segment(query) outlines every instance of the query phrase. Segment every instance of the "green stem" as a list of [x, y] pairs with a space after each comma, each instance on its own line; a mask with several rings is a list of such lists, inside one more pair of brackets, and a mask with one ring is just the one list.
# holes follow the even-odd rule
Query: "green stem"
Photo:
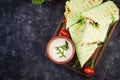
[[89, 67], [94, 68], [94, 60], [92, 58], [91, 65], [91, 66]]
[[74, 67], [74, 68], [78, 66], [79, 64], [79, 60], [77, 59], [76, 58], [75, 63], [72, 67]]

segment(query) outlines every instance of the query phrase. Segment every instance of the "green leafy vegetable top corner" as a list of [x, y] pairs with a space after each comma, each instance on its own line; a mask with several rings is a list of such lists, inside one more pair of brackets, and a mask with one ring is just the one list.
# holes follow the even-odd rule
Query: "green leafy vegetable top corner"
[[44, 3], [46, 1], [44, 0], [32, 0], [32, 3], [36, 5], [40, 5]]

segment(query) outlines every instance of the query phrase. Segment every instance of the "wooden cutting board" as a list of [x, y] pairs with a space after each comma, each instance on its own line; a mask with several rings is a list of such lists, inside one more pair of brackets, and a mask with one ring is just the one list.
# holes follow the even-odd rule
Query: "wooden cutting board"
[[[108, 36], [106, 41], [102, 47], [96, 49], [96, 51], [94, 53], [86, 63], [85, 66], [87, 66], [89, 61], [92, 59], [94, 59], [95, 62], [94, 66], [95, 64], [94, 68], [96, 68], [97, 65], [101, 58], [108, 43], [115, 29], [118, 22], [117, 20], [115, 23], [116, 24], [110, 25], [110, 27], [108, 33], [108, 35], [106, 36]], [[73, 71], [79, 73], [77, 74], [84, 75], [86, 77], [90, 77], [90, 75], [88, 75], [83, 72], [83, 68], [80, 68], [80, 65], [79, 65], [75, 67], [72, 66], [76, 63], [77, 58], [76, 54], [75, 57], [72, 59], [73, 60], [68, 63], [63, 65], [65, 67]], [[65, 28], [65, 24], [63, 22], [64, 17], [63, 17], [58, 25], [58, 26], [53, 36], [54, 38], [54, 36], [58, 36], [61, 29], [64, 28]], [[119, 9], [120, 7], [117, 3], [116, 5], [118, 6]], [[103, 0], [106, 1], [108, 0]]]

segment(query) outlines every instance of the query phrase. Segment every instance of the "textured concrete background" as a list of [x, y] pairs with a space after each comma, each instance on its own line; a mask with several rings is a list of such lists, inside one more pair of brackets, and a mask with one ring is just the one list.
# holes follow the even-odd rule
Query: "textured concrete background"
[[[90, 78], [86, 78], [68, 69], [63, 67], [64, 66], [57, 65], [48, 60], [45, 56], [45, 48], [47, 43], [52, 36], [62, 16], [63, 16], [65, 0], [55, 0], [53, 1], [49, 4], [41, 6], [36, 6], [32, 4], [30, 0], [0, 0], [0, 80], [120, 80], [120, 21], [116, 28], [108, 45], [95, 71], [95, 74]], [[120, 3], [120, 1], [118, 0], [114, 0], [115, 2]]]

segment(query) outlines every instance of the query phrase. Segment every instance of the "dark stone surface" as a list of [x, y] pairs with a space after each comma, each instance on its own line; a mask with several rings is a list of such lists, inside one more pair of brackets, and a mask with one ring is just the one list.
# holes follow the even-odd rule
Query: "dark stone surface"
[[[79, 75], [76, 73], [62, 66], [54, 64], [45, 57], [45, 48], [47, 43], [52, 36], [62, 16], [63, 16], [65, 0], [55, 0], [53, 1], [49, 4], [41, 6], [32, 5], [30, 0], [0, 0], [0, 80], [120, 80], [120, 29], [120, 21], [116, 28], [108, 45], [95, 71], [95, 75], [90, 78], [84, 78], [83, 76]], [[114, 0], [115, 2], [120, 3], [120, 1], [118, 0]]]

